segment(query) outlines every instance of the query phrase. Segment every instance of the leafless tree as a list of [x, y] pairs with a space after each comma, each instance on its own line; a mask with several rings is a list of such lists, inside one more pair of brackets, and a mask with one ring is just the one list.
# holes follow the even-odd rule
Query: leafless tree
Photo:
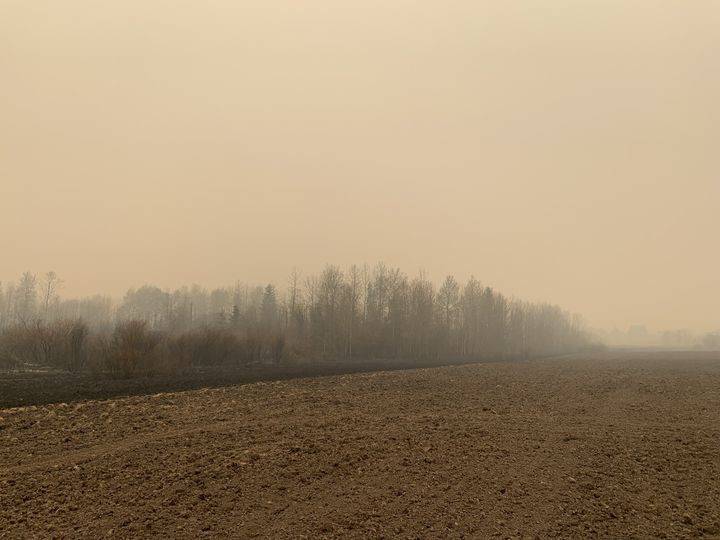
[[42, 305], [43, 317], [47, 320], [50, 314], [50, 308], [58, 302], [58, 292], [62, 286], [63, 282], [54, 271], [48, 271], [43, 277], [41, 288]]

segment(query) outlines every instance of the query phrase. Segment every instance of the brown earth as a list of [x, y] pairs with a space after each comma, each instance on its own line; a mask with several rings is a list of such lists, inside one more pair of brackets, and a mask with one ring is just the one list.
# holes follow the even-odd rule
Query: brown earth
[[[168, 392], [174, 392], [268, 381], [368, 372], [475, 363], [464, 359], [457, 359], [449, 361], [429, 360], [414, 362], [404, 359], [371, 360], [334, 362], [326, 361], [302, 361], [272, 365], [260, 363], [247, 366], [232, 366], [209, 367], [176, 374], [162, 374], [132, 378], [112, 378], [109, 374], [75, 373], [48, 370], [0, 371], [0, 409], [32, 405], [105, 399]], [[491, 359], [482, 359], [486, 362], [498, 361]]]
[[491, 357], [474, 361], [460, 358], [449, 360], [428, 359], [418, 362], [407, 359], [347, 360], [340, 362], [304, 360], [273, 365], [265, 363], [258, 363], [245, 366], [224, 366], [197, 368], [188, 372], [173, 374], [158, 374], [144, 377], [118, 378], [106, 373], [75, 373], [39, 369], [19, 371], [0, 371], [0, 409], [55, 403], [82, 401], [154, 394], [161, 392], [177, 392], [266, 381], [279, 381], [304, 377], [321, 377], [329, 375], [344, 375], [369, 372], [468, 364], [480, 362], [499, 362]]
[[183, 537], [212, 536], [405, 538], [488, 537], [720, 537], [720, 354], [614, 352], [525, 363], [498, 363], [325, 377], [99, 401], [0, 410], [0, 537]]

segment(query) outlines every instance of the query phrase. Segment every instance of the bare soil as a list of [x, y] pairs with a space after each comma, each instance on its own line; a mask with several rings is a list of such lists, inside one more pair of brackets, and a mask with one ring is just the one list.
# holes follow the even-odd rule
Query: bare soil
[[[105, 399], [119, 397], [227, 386], [257, 382], [332, 375], [447, 365], [460, 365], [474, 362], [466, 360], [447, 361], [431, 360], [420, 362], [390, 359], [386, 360], [359, 360], [337, 362], [304, 361], [291, 364], [257, 364], [236, 367], [210, 367], [177, 374], [167, 374], [130, 378], [113, 378], [106, 374], [73, 373], [38, 369], [12, 372], [0, 370], [0, 409], [5, 408], [55, 403]], [[496, 360], [486, 358], [483, 362], [491, 362]]]
[[196, 537], [200, 536], [297, 538], [348, 537], [360, 538], [615, 537], [720, 537], [720, 356], [716, 353], [652, 353], [611, 352], [582, 357], [569, 357], [524, 363], [495, 363], [290, 380], [147, 396], [0, 410], [0, 537]]

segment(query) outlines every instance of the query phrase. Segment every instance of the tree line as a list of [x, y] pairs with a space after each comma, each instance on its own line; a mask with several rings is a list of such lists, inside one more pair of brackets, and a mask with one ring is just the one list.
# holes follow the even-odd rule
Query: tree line
[[[348, 361], [368, 359], [402, 359], [433, 360], [525, 358], [574, 352], [592, 344], [580, 317], [566, 313], [557, 306], [509, 298], [472, 277], [463, 284], [450, 275], [437, 285], [422, 274], [411, 278], [400, 270], [380, 263], [372, 268], [353, 266], [344, 271], [330, 264], [320, 274], [303, 277], [295, 270], [281, 290], [271, 284], [261, 286], [236, 285], [209, 290], [197, 285], [167, 291], [151, 284], [129, 290], [118, 303], [103, 295], [78, 299], [61, 298], [62, 282], [53, 271], [39, 276], [26, 272], [16, 283], [0, 284], [0, 362], [8, 366], [44, 363], [78, 371], [95, 362], [97, 370], [118, 370], [128, 375], [168, 363], [170, 369], [190, 368], [202, 365], [246, 365], [256, 362], [276, 362], [304, 360]], [[51, 348], [64, 361], [49, 357]]]

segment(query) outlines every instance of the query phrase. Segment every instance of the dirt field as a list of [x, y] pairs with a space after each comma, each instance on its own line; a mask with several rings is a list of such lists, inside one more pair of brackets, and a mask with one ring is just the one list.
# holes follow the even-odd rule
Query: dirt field
[[[415, 364], [407, 360], [377, 360], [373, 361], [333, 362], [308, 362], [276, 366], [267, 364], [248, 366], [236, 369], [228, 368], [219, 368], [174, 375], [159, 375], [126, 379], [82, 373], [40, 371], [0, 372], [0, 409], [21, 406], [104, 399], [137, 395], [145, 395], [162, 392], [174, 392], [260, 382], [321, 376], [403, 369], [407, 369]], [[438, 361], [425, 361], [421, 367], [436, 367], [443, 364]], [[459, 365], [472, 362], [458, 360], [444, 363]]]
[[94, 402], [0, 410], [0, 537], [112, 537], [147, 536], [180, 537], [215, 536], [404, 538], [489, 537], [669, 537], [720, 536], [720, 355], [697, 353], [610, 353], [581, 358], [565, 358], [517, 364], [486, 364], [305, 379]]

